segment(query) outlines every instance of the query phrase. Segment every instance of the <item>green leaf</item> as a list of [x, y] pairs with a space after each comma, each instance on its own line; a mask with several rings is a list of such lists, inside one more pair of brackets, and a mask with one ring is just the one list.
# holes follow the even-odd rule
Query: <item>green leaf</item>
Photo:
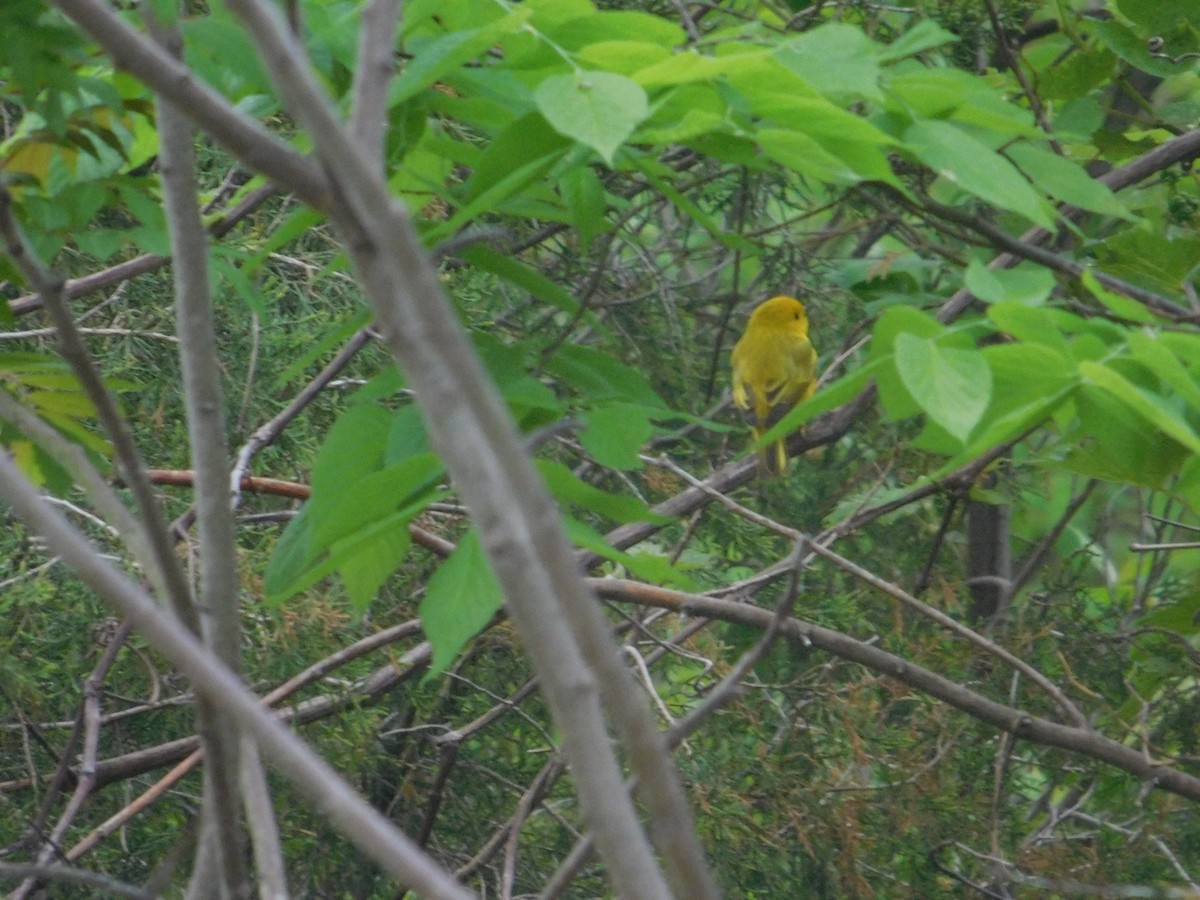
[[563, 344], [545, 364], [546, 370], [560, 378], [593, 402], [623, 400], [639, 405], [667, 409], [665, 404], [642, 373], [601, 350], [577, 344]]
[[291, 595], [290, 587], [297, 577], [309, 564], [311, 556], [312, 506], [305, 503], [284, 529], [270, 557], [264, 575], [264, 591], [268, 601], [277, 601]]
[[703, 55], [691, 48], [677, 53], [662, 61], [634, 73], [635, 80], [646, 89], [711, 81], [723, 76], [747, 70], [769, 57], [769, 51], [761, 50], [733, 53], [717, 57]]
[[881, 96], [878, 84], [879, 70], [876, 45], [857, 27], [840, 23], [831, 23], [808, 31], [786, 42], [775, 54], [777, 59], [823, 94], [834, 99], [856, 99], [879, 100]]
[[1028, 109], [1016, 105], [994, 90], [976, 91], [952, 112], [951, 117], [955, 122], [973, 126], [970, 130], [991, 146], [996, 147], [1009, 144], [1017, 137], [1044, 139], [1044, 134], [1037, 125], [1032, 114]]
[[385, 466], [415, 457], [427, 455], [431, 453], [426, 427], [418, 406], [413, 402], [401, 407], [391, 414], [391, 420], [384, 447], [383, 462]]
[[311, 480], [314, 497], [336, 497], [344, 486], [376, 471], [381, 467], [392, 415], [380, 406], [369, 403], [351, 407], [342, 414], [330, 430], [313, 465]]
[[1108, 480], [1158, 488], [1175, 472], [1192, 451], [1146, 426], [1146, 419], [1125, 400], [1102, 388], [1084, 383], [1075, 392], [1075, 405], [1078, 412], [1078, 430], [1066, 435], [1066, 440], [1071, 449], [1066, 458], [1067, 465], [1079, 473]]
[[[768, 127], [758, 131], [759, 141], [772, 156], [801, 172], [806, 172], [805, 154], [814, 152], [811, 148], [813, 140], [818, 145], [819, 163], [815, 160], [810, 164], [834, 173], [835, 177], [819, 176], [822, 180], [847, 183], [865, 178], [898, 184], [886, 154], [895, 140], [869, 122], [835, 105], [819, 95], [809, 96], [779, 88], [772, 84], [753, 83], [742, 87], [742, 92], [750, 102], [752, 111], [769, 123], [786, 126], [782, 131]], [[786, 137], [789, 133], [807, 137], [811, 141], [798, 141]]]
[[[1055, 65], [1042, 69], [1038, 74], [1038, 93], [1044, 100], [1065, 101], [1069, 103], [1085, 97], [1093, 90], [1112, 77], [1116, 60], [1115, 55], [1102, 46], [1094, 44], [1086, 47], [1075, 46], [1072, 53], [1058, 60]], [[1060, 110], [1055, 110], [1059, 113], [1054, 118], [1054, 131], [1057, 136], [1063, 133], [1059, 124]]]
[[434, 454], [424, 454], [404, 459], [363, 477], [337, 484], [331, 489], [327, 484], [319, 496], [314, 485], [312, 502], [317, 509], [312, 527], [313, 550], [317, 552], [349, 536], [362, 533], [375, 522], [401, 508], [409, 510], [408, 516], [414, 515], [440, 495], [436, 488], [444, 473], [440, 461]]
[[950, 68], [930, 68], [922, 66], [904, 66], [888, 73], [886, 81], [890, 101], [889, 106], [909, 116], [931, 118], [947, 116], [965, 103], [969, 103], [979, 95], [990, 91], [983, 81], [958, 69]]
[[98, 229], [81, 231], [73, 236], [74, 243], [82, 252], [96, 257], [102, 261], [106, 261], [125, 245], [128, 239], [125, 231], [118, 229]]
[[549, 388], [528, 372], [526, 348], [506, 344], [493, 334], [473, 331], [471, 337], [480, 358], [516, 421], [523, 426], [534, 427], [564, 416], [563, 405]]
[[981, 419], [990, 399], [992, 386], [991, 371], [978, 351], [942, 347], [934, 340], [923, 340], [910, 334], [899, 334], [895, 342], [895, 357], [898, 373], [909, 393], [920, 405], [930, 419], [963, 443]]
[[939, 121], [923, 121], [910, 126], [905, 135], [905, 142], [918, 158], [942, 177], [966, 191], [1002, 209], [1018, 213], [1033, 222], [1047, 228], [1053, 228], [1053, 218], [1046, 203], [1010, 163], [983, 143], [951, 124]]
[[354, 609], [360, 613], [364, 612], [374, 599], [380, 588], [391, 574], [396, 571], [407, 555], [411, 542], [409, 527], [412, 515], [397, 513], [375, 522], [356, 534], [330, 546], [330, 562], [336, 569]]
[[495, 275], [528, 292], [535, 297], [565, 312], [573, 314], [579, 311], [579, 303], [569, 292], [537, 270], [525, 264], [510, 254], [503, 254], [483, 244], [477, 244], [461, 250], [459, 255], [470, 264]]
[[617, 523], [648, 522], [659, 524], [667, 524], [675, 520], [670, 517], [655, 513], [641, 500], [635, 496], [612, 494], [595, 487], [582, 480], [561, 463], [539, 459], [535, 464], [547, 485], [557, 500], [573, 507], [597, 513]]
[[[1172, 493], [1181, 498], [1190, 508], [1193, 513], [1200, 513], [1200, 456], [1192, 455], [1180, 465], [1179, 477], [1172, 486]], [[1200, 591], [1196, 595], [1200, 599]]]
[[464, 535], [453, 552], [438, 568], [429, 581], [425, 596], [419, 605], [419, 614], [425, 634], [432, 646], [432, 657], [427, 678], [440, 674], [456, 658], [467, 642], [484, 628], [503, 604], [504, 598], [501, 587], [481, 546], [477, 532], [473, 528]]
[[1099, 267], [1109, 274], [1170, 295], [1177, 295], [1183, 280], [1190, 277], [1200, 256], [1200, 234], [1194, 229], [1172, 229], [1161, 223], [1158, 227], [1129, 227], [1098, 242], [1095, 253]]
[[427, 245], [433, 245], [456, 233], [483, 213], [496, 210], [505, 201], [521, 192], [551, 169], [562, 156], [566, 149], [556, 149], [543, 156], [535, 158], [509, 171], [499, 180], [472, 198], [449, 218], [425, 233], [423, 237]]
[[648, 410], [645, 406], [623, 403], [613, 403], [591, 409], [581, 415], [586, 426], [579, 432], [579, 439], [585, 450], [601, 465], [620, 470], [634, 470], [643, 467], [639, 455], [641, 449], [653, 432], [650, 415], [656, 412], [661, 415], [662, 410]]
[[1035, 307], [1043, 305], [1053, 290], [1056, 282], [1053, 273], [1043, 267], [1024, 263], [1014, 268], [992, 269], [975, 259], [971, 259], [964, 277], [964, 286], [979, 299], [989, 303], [997, 303], [1009, 301]]
[[595, 71], [581, 71], [570, 74], [551, 76], [539, 85], [534, 95], [539, 110], [557, 131], [595, 150], [611, 166], [616, 151], [648, 115], [649, 107], [645, 91], [638, 83], [622, 75]]
[[1200, 386], [1178, 357], [1158, 335], [1144, 330], [1131, 330], [1127, 338], [1132, 358], [1155, 374], [1162, 383], [1173, 391], [1194, 410], [1200, 412]]
[[633, 143], [647, 143], [661, 145], [684, 142], [728, 128], [727, 105], [714, 86], [709, 84], [687, 84], [672, 89], [655, 99], [649, 115], [632, 137]]
[[559, 177], [559, 191], [571, 216], [573, 225], [579, 233], [583, 248], [587, 249], [593, 238], [607, 228], [608, 197], [602, 182], [590, 166], [582, 165], [573, 165]]
[[1065, 353], [1045, 345], [1021, 343], [1001, 343], [982, 347], [979, 351], [992, 373], [992, 402], [988, 409], [988, 416], [996, 416], [1073, 387], [1077, 381], [1075, 366]]
[[872, 358], [878, 358], [893, 352], [896, 338], [902, 334], [911, 334], [920, 338], [935, 338], [945, 333], [945, 327], [929, 314], [910, 306], [893, 306], [885, 310], [880, 316], [874, 327], [870, 353]]
[[1096, 97], [1088, 95], [1077, 97], [1058, 106], [1052, 121], [1054, 133], [1062, 140], [1074, 143], [1090, 143], [1092, 135], [1104, 124], [1105, 110]]
[[185, 60], [192, 69], [234, 102], [270, 93], [270, 80], [261, 65], [260, 58], [248, 33], [221, 4], [215, 4], [209, 14], [184, 16], [179, 26], [184, 35]]
[[464, 187], [463, 196], [464, 201], [472, 201], [504, 182], [512, 173], [525, 167], [533, 161], [543, 160], [547, 170], [571, 144], [538, 113], [532, 112], [516, 119], [490, 142], [485, 152], [474, 165], [474, 171]]
[[798, 131], [808, 135], [864, 178], [898, 184], [888, 159], [888, 153], [896, 141], [865, 119], [847, 112], [822, 99], [791, 98], [786, 102], [776, 104], [770, 117], [777, 122], [785, 122]]
[[839, 185], [849, 185], [863, 180], [846, 162], [823, 148], [815, 139], [801, 132], [775, 128], [761, 128], [756, 133], [755, 138], [767, 156], [794, 172], [811, 177], [823, 182]]
[[1159, 395], [1142, 390], [1112, 368], [1096, 362], [1085, 360], [1079, 363], [1079, 372], [1083, 377], [1109, 394], [1165, 435], [1195, 453], [1200, 453], [1200, 438], [1179, 414], [1169, 407]]
[[1175, 600], [1154, 608], [1147, 614], [1141, 617], [1138, 621], [1141, 626], [1164, 628], [1189, 637], [1196, 635], [1200, 628], [1200, 592], [1193, 591]]
[[1004, 152], [1038, 188], [1057, 199], [1086, 210], [1130, 220], [1136, 219], [1121, 200], [1103, 183], [1092, 178], [1078, 163], [1027, 142], [1021, 142], [1006, 148]]
[[886, 309], [875, 324], [868, 357], [871, 363], [878, 365], [875, 374], [881, 407], [887, 416], [895, 422], [919, 414], [921, 407], [907, 389], [897, 370], [894, 357], [895, 342], [901, 334], [911, 334], [921, 338], [935, 338], [945, 333], [945, 327], [931, 316], [911, 306], [897, 305]]
[[23, 373], [47, 372], [67, 374], [71, 371], [62, 359], [54, 355], [31, 352], [13, 351], [15, 352], [0, 352], [0, 372]]
[[903, 33], [891, 43], [882, 48], [878, 54], [879, 61], [885, 64], [960, 40], [958, 36], [944, 29], [931, 19], [922, 19], [914, 27]]
[[1147, 324], [1159, 321], [1143, 304], [1107, 289], [1097, 279], [1091, 269], [1085, 269], [1081, 276], [1081, 282], [1090, 293], [1106, 307], [1118, 316], [1132, 322]]
[[623, 567], [637, 577], [650, 583], [668, 585], [684, 590], [696, 590], [696, 584], [664, 556], [644, 553], [630, 553], [616, 549], [601, 535], [589, 526], [569, 516], [563, 516], [563, 524], [569, 538], [576, 544]]
[[668, 49], [678, 46], [686, 41], [687, 35], [681, 27], [666, 17], [639, 10], [603, 9], [598, 11], [592, 10], [590, 14], [574, 16], [549, 31], [550, 37], [561, 46], [571, 50], [579, 51], [595, 42], [632, 40], [650, 41]]
[[592, 69], [599, 69], [629, 76], [666, 60], [672, 56], [671, 49], [661, 44], [637, 40], [612, 40], [589, 43], [577, 52], [576, 59], [580, 64]]
[[1180, 23], [1195, 21], [1196, 6], [1188, 0], [1121, 0], [1116, 4], [1123, 16], [1153, 34], [1167, 32]]
[[388, 108], [393, 107], [416, 95], [449, 73], [486, 52], [499, 38], [522, 27], [530, 17], [532, 11], [522, 5], [514, 8], [512, 12], [479, 28], [453, 32], [424, 42], [412, 41], [415, 54], [392, 83], [388, 94]]
[[988, 309], [988, 318], [1000, 329], [1026, 343], [1046, 345], [1066, 355], [1070, 355], [1070, 347], [1064, 333], [1064, 324], [1069, 324], [1073, 321], [1082, 322], [1069, 313], [1043, 307], [1032, 307], [1018, 300], [994, 302]]
[[[1141, 35], [1114, 19], [1097, 22], [1092, 26], [1097, 36], [1104, 45], [1126, 63], [1151, 74], [1166, 77], [1180, 73], [1180, 67], [1169, 60], [1161, 59], [1151, 56], [1145, 35]], [[1135, 0], [1134, 5], [1142, 3], [1144, 0]]]
[[338, 571], [356, 608], [364, 609], [383, 582], [402, 561], [409, 547], [408, 525], [417, 514], [445, 493], [435, 490], [442, 473], [438, 458], [428, 454], [402, 461], [346, 485], [336, 485], [319, 493], [314, 486], [313, 495], [284, 531], [268, 565], [265, 582], [268, 601], [279, 602]]

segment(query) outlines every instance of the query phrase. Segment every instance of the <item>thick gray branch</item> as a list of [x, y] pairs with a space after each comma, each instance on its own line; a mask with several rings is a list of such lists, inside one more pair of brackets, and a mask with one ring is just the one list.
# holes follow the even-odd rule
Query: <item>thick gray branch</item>
[[308, 129], [329, 176], [339, 188], [331, 217], [343, 235], [375, 313], [384, 341], [404, 368], [428, 417], [429, 432], [469, 507], [563, 736], [588, 821], [620, 894], [644, 898], [671, 896], [642, 834], [606, 734], [597, 695], [601, 691], [645, 789], [655, 833], [681, 894], [696, 898], [716, 896], [683, 794], [660, 733], [632, 686], [600, 612], [583, 587], [553, 503], [525, 455], [511, 418], [464, 336], [404, 209], [391, 199], [380, 174], [352, 140], [302, 62], [303, 53], [274, 10], [255, 0], [236, 0], [230, 4], [254, 36], [266, 66], [293, 115]]
[[[189, 443], [195, 476], [200, 542], [200, 581], [198, 608], [204, 642], [232, 671], [240, 672], [241, 634], [233, 515], [228, 496], [228, 451], [224, 435], [224, 409], [208, 276], [208, 246], [197, 197], [193, 132], [189, 122], [159, 95], [157, 104], [162, 182], [174, 264], [172, 271]], [[240, 814], [243, 783], [261, 800], [267, 794], [265, 778], [256, 754], [243, 754], [240, 731], [226, 720], [219, 704], [209, 698], [197, 706], [207, 759], [204, 775], [204, 818], [201, 835], [210, 852], [198, 858], [190, 893], [199, 895], [210, 881], [226, 882], [236, 894], [248, 893], [249, 878], [244, 859], [244, 834]], [[277, 832], [272, 817], [258, 817], [255, 846], [261, 857], [267, 847], [266, 869], [277, 873], [282, 867]], [[151, 25], [156, 37], [179, 56], [178, 34]], [[200, 862], [201, 858], [213, 861], [207, 872]], [[261, 813], [262, 802], [250, 808]]]
[[381, 171], [383, 166], [384, 142], [388, 113], [386, 102], [388, 85], [395, 70], [394, 57], [397, 28], [400, 11], [400, 0], [371, 0], [363, 7], [353, 90], [352, 132], [367, 159], [376, 160]]

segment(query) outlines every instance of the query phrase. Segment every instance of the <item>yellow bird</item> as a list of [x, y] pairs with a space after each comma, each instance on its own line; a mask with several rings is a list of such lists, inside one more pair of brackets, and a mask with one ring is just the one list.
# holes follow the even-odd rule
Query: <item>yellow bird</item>
[[[776, 296], [758, 305], [751, 315], [745, 332], [732, 350], [733, 401], [744, 412], [756, 440], [797, 404], [815, 391], [817, 354], [808, 337], [808, 319], [804, 305], [797, 299], [786, 296]], [[781, 438], [774, 446], [759, 450], [760, 464], [768, 474], [781, 474], [787, 470], [788, 459], [785, 441]]]

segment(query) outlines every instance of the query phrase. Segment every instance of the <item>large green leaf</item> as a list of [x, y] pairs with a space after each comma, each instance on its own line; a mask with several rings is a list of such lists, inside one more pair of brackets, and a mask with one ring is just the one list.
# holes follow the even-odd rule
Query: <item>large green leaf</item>
[[606, 467], [622, 470], [633, 470], [642, 468], [640, 451], [653, 432], [651, 416], [656, 415], [661, 416], [662, 410], [626, 403], [613, 403], [593, 408], [583, 413], [584, 426], [579, 433], [580, 443], [597, 462]]
[[1148, 331], [1129, 331], [1128, 342], [1132, 358], [1155, 374], [1162, 383], [1192, 408], [1195, 412], [1200, 413], [1200, 386], [1179, 358], [1158, 335]]
[[279, 601], [297, 593], [336, 571], [340, 573], [355, 605], [361, 610], [369, 603], [381, 583], [402, 561], [408, 549], [407, 525], [421, 510], [444, 494], [435, 489], [442, 473], [439, 460], [429, 454], [400, 462], [339, 488], [331, 497], [329, 491], [317, 492], [286, 528], [267, 567], [265, 584], [268, 600]]
[[634, 79], [646, 89], [710, 81], [722, 76], [748, 70], [769, 57], [769, 50], [757, 50], [729, 53], [719, 57], [707, 56], [689, 48], [634, 73]]
[[1006, 300], [992, 303], [988, 310], [988, 317], [998, 328], [1025, 343], [1046, 345], [1064, 354], [1070, 354], [1070, 345], [1064, 334], [1064, 326], [1081, 320], [1067, 312], [1043, 307], [1034, 307], [1018, 300]]
[[1131, 322], [1147, 324], [1159, 321], [1144, 305], [1130, 298], [1107, 289], [1100, 283], [1091, 269], [1085, 269], [1080, 279], [1084, 287], [1107, 308], [1117, 315]]
[[572, 224], [579, 235], [585, 251], [596, 235], [604, 232], [607, 227], [608, 197], [603, 183], [592, 168], [580, 162], [569, 168], [559, 176], [558, 183], [559, 191], [572, 220]]
[[1055, 279], [1053, 273], [1042, 267], [1029, 264], [1024, 264], [1015, 268], [989, 268], [977, 260], [971, 260], [964, 276], [964, 284], [976, 297], [989, 303], [1012, 301], [1031, 306], [1040, 306], [1046, 301], [1055, 286]]
[[912, 396], [897, 370], [894, 355], [896, 339], [903, 334], [929, 339], [945, 334], [945, 327], [931, 316], [911, 306], [900, 305], [887, 308], [875, 324], [869, 351], [869, 360], [877, 366], [875, 375], [881, 405], [887, 416], [894, 420], [902, 420], [918, 414], [922, 408]]
[[508, 179], [511, 174], [538, 160], [544, 161], [544, 166], [535, 170], [535, 177], [539, 176], [561, 157], [569, 142], [539, 114], [535, 112], [516, 119], [490, 142], [485, 152], [474, 165], [474, 171], [464, 187], [463, 196], [464, 201], [474, 201]]
[[428, 677], [439, 674], [455, 659], [468, 641], [484, 628], [500, 608], [504, 599], [502, 590], [482, 549], [477, 533], [473, 529], [464, 535], [453, 552], [439, 567], [430, 579], [419, 607], [419, 613], [425, 634], [433, 649]]
[[997, 207], [1017, 213], [1045, 228], [1053, 228], [1053, 216], [1048, 205], [1009, 161], [993, 151], [984, 143], [949, 123], [938, 121], [920, 121], [911, 126], [905, 134], [905, 142], [918, 158], [942, 177], [966, 191]]
[[1004, 152], [1038, 188], [1055, 198], [1083, 209], [1126, 219], [1135, 219], [1124, 203], [1104, 184], [1090, 177], [1078, 163], [1027, 142], [1020, 142], [1006, 148]]
[[1082, 376], [1122, 403], [1131, 411], [1166, 436], [1194, 453], [1200, 453], [1200, 438], [1186, 421], [1158, 395], [1141, 389], [1112, 368], [1097, 362], [1085, 360], [1079, 363], [1079, 371]]
[[1154, 34], [1166, 32], [1178, 24], [1188, 22], [1195, 24], [1196, 6], [1189, 0], [1120, 0], [1117, 4], [1122, 15]]
[[537, 270], [509, 254], [501, 253], [483, 244], [478, 244], [461, 251], [459, 255], [474, 266], [496, 275], [528, 292], [538, 299], [568, 313], [576, 313], [579, 309], [579, 303], [569, 292]]
[[932, 420], [963, 443], [981, 419], [990, 399], [992, 383], [990, 367], [978, 351], [944, 347], [934, 340], [922, 339], [910, 334], [900, 334], [895, 340], [895, 358], [897, 370], [909, 393]]
[[314, 548], [318, 550], [368, 527], [373, 522], [403, 506], [415, 506], [414, 513], [435, 499], [435, 489], [443, 473], [440, 461], [432, 454], [422, 454], [392, 464], [362, 477], [344, 480], [334, 485], [324, 484], [320, 498], [314, 485], [314, 501], [318, 501], [312, 528]]
[[558, 132], [594, 149], [610, 166], [617, 150], [649, 113], [648, 99], [642, 87], [630, 78], [618, 74], [595, 71], [579, 71], [571, 74], [550, 76], [540, 84], [534, 94], [539, 111]]
[[877, 54], [878, 48], [858, 27], [840, 23], [831, 23], [811, 30], [787, 41], [775, 53], [777, 59], [822, 93], [834, 99], [849, 100], [859, 99], [876, 100], [881, 99], [878, 82], [879, 70]]
[[564, 7], [561, 21], [546, 29], [547, 38], [560, 48], [578, 53], [597, 43], [624, 42], [650, 42], [665, 49], [677, 47], [686, 41], [687, 36], [681, 27], [667, 18], [638, 10], [590, 8], [583, 12], [585, 4], [579, 4], [581, 10], [575, 15], [569, 15], [569, 8], [576, 0], [564, 5], [561, 0], [553, 0], [548, 3], [531, 4], [542, 14], [554, 7]]
[[1083, 474], [1104, 479], [1156, 488], [1163, 486], [1167, 477], [1174, 473], [1191, 452], [1179, 442], [1163, 436], [1156, 428], [1147, 427], [1147, 419], [1124, 398], [1094, 384], [1083, 384], [1076, 390], [1075, 399], [1078, 416], [1076, 429], [1067, 435], [1070, 449], [1066, 461], [1072, 469]]
[[846, 161], [825, 150], [817, 140], [807, 134], [789, 129], [763, 128], [756, 133], [756, 139], [767, 156], [789, 169], [801, 175], [805, 175], [826, 183], [846, 185], [855, 183], [863, 179]]
[[636, 404], [666, 409], [666, 405], [642, 373], [611, 355], [595, 348], [574, 344], [567, 344], [558, 348], [545, 364], [546, 370], [557, 376], [592, 401], [624, 400]]
[[382, 464], [391, 418], [390, 413], [383, 407], [370, 403], [352, 406], [342, 414], [330, 430], [313, 465], [311, 484], [314, 494], [323, 497], [335, 498], [344, 486], [378, 470]]
[[502, 36], [517, 30], [524, 25], [531, 15], [531, 10], [520, 4], [507, 15], [474, 29], [456, 31], [430, 39], [412, 40], [410, 49], [416, 52], [390, 86], [388, 100], [389, 107], [398, 105], [428, 87], [448, 73], [483, 54]]
[[582, 480], [561, 463], [540, 459], [536, 465], [547, 485], [557, 500], [578, 509], [585, 509], [599, 514], [617, 523], [627, 523], [643, 521], [664, 524], [674, 521], [671, 517], [655, 513], [641, 500], [634, 496], [609, 493]]
[[910, 64], [889, 72], [885, 82], [889, 95], [890, 105], [909, 115], [932, 118], [948, 115], [965, 103], [970, 103], [976, 96], [990, 90], [980, 80], [956, 68], [931, 68], [919, 65]]
[[588, 68], [607, 71], [630, 76], [653, 65], [663, 62], [672, 56], [671, 50], [661, 44], [638, 40], [609, 40], [590, 43], [580, 49], [576, 54], [577, 61]]
[[957, 42], [961, 39], [953, 33], [944, 29], [931, 19], [922, 19], [878, 51], [878, 58], [881, 63], [888, 63], [951, 43]]
[[354, 609], [360, 613], [366, 610], [387, 578], [396, 571], [407, 555], [411, 542], [409, 527], [413, 513], [406, 511], [391, 514], [370, 524], [358, 532], [330, 546], [328, 565], [336, 569]]

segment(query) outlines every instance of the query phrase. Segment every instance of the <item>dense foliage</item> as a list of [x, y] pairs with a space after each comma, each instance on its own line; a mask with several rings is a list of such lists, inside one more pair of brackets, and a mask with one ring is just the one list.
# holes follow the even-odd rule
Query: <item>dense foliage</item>
[[[1190, 0], [631, 3], [412, 0], [403, 9], [382, 137], [387, 185], [407, 206], [472, 342], [532, 453], [646, 697], [668, 731], [714, 874], [730, 897], [911, 897], [1143, 889], [1165, 897], [1200, 890], [1200, 544], [1200, 229], [1200, 34]], [[595, 856], [565, 862], [586, 831], [559, 740], [481, 538], [429, 433], [437, 416], [378, 344], [344, 237], [312, 199], [282, 188], [218, 133], [199, 138], [197, 167], [225, 404], [221, 412], [240, 482], [236, 557], [244, 681], [262, 696], [323, 659], [328, 664], [276, 703], [367, 800], [473, 889], [494, 895], [602, 896], [613, 889]], [[189, 576], [206, 550], [191, 525], [193, 473], [177, 344], [155, 94], [136, 65], [117, 59], [79, 13], [99, 0], [0, 4], [4, 218], [65, 284], [75, 319], [141, 450]], [[0, 588], [4, 860], [69, 861], [117, 881], [182, 897], [202, 804], [200, 776], [188, 774], [141, 810], [129, 804], [197, 747], [190, 684], [70, 573], [16, 514], [6, 510]], [[0, 261], [0, 442], [61, 511], [132, 576], [155, 580], [64, 456], [64, 445], [124, 485], [92, 396], [37, 317], [44, 302], [18, 259], [11, 226]], [[759, 478], [746, 428], [728, 402], [728, 352], [755, 303], [778, 293], [804, 299], [824, 374], [819, 391], [777, 426], [798, 456], [785, 478]], [[216, 1], [177, 17], [183, 62], [223, 100], [303, 154], [319, 144], [280, 95], [238, 14]], [[298, 896], [394, 897], [396, 887], [284, 779], [270, 779], [290, 889]], [[344, 118], [354, 109], [363, 3], [311, 0], [286, 7], [312, 70]], [[120, 15], [141, 33], [175, 6], [158, 1]], [[97, 780], [78, 808], [66, 804], [94, 762]]]

